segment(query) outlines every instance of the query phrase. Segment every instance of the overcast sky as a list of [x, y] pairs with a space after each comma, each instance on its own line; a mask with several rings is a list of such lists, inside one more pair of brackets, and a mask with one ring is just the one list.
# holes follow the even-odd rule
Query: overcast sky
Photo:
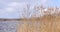
[[22, 16], [23, 10], [23, 8], [26, 7], [26, 4], [30, 4], [31, 8], [32, 7], [35, 5], [41, 5], [41, 4], [45, 6], [45, 7], [52, 6], [52, 7], [56, 6], [60, 7], [60, 0], [0, 0], [0, 18], [20, 18], [24, 16]]

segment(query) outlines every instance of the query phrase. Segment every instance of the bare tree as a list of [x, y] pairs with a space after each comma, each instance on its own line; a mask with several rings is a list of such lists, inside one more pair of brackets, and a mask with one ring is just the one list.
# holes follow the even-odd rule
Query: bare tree
[[24, 11], [23, 16], [24, 18], [28, 18], [30, 14], [29, 12], [30, 10], [30, 5], [28, 4], [27, 3], [26, 7], [23, 8]]
[[43, 16], [44, 12], [44, 10], [43, 6], [34, 6], [34, 12], [32, 16], [33, 17], [38, 17]]

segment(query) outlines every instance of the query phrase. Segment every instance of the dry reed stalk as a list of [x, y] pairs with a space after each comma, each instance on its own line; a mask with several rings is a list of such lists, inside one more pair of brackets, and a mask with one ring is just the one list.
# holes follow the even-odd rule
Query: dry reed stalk
[[60, 16], [55, 16], [47, 15], [41, 18], [32, 18], [27, 20], [27, 19], [23, 21], [23, 24], [22, 25], [18, 25], [18, 32], [60, 32]]

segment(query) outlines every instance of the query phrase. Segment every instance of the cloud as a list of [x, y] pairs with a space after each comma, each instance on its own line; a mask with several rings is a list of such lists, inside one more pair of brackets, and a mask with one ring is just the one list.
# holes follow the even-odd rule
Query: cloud
[[[27, 7], [25, 6], [29, 3], [25, 2], [19, 2], [21, 3], [15, 2], [10, 2], [12, 3], [8, 3], [7, 5], [8, 6], [4, 8], [5, 12], [7, 12], [8, 14], [12, 14], [16, 13], [19, 14], [20, 18], [23, 18], [23, 14], [26, 15], [28, 14], [25, 14], [23, 9]], [[6, 14], [7, 13], [5, 13], [5, 14]]]
[[8, 6], [3, 9], [7, 12], [12, 12], [20, 10], [22, 11], [22, 10], [25, 5], [24, 3], [12, 2], [10, 3], [9, 3], [6, 5]]
[[46, 3], [47, 3], [48, 0], [41, 0], [41, 4], [44, 5]]
[[[28, 1], [24, 2], [25, 0], [23, 0], [23, 1], [21, 0], [22, 2], [18, 2], [19, 0], [14, 0], [13, 1], [11, 0], [11, 2], [9, 2], [10, 0], [6, 0], [6, 1], [5, 0], [3, 1], [1, 3], [3, 3], [4, 4], [4, 8], [1, 9], [3, 15], [9, 17], [11, 15], [11, 17], [15, 15], [15, 18], [17, 16], [17, 13], [20, 17], [23, 17], [23, 14], [25, 14], [23, 9], [26, 8], [26, 6], [28, 4], [34, 5], [36, 3], [37, 0], [31, 0], [31, 3], [29, 2], [28, 1], [30, 1], [30, 0], [28, 0]], [[44, 4], [47, 2], [47, 0], [41, 0], [41, 3], [40, 0], [39, 0], [39, 3]], [[31, 8], [32, 10], [33, 8]], [[32, 2], [35, 2], [35, 3]], [[16, 15], [15, 15], [16, 12]], [[1, 15], [1, 13], [0, 14]], [[17, 1], [17, 2], [16, 2]], [[2, 6], [3, 7], [3, 6]], [[31, 7], [32, 7], [32, 6]], [[32, 11], [31, 11], [32, 12]]]
[[[18, 18], [19, 15], [16, 9], [16, 7], [19, 8], [17, 7], [18, 3], [14, 2], [4, 3], [5, 2], [1, 3], [0, 4], [4, 4], [2, 5], [1, 5], [0, 9], [1, 7], [0, 12], [0, 18]], [[7, 6], [2, 6], [5, 5]], [[2, 9], [2, 7], [3, 7], [3, 8]]]
[[7, 7], [6, 7], [2, 10], [5, 10], [5, 12], [12, 13], [16, 11], [16, 9], [15, 9], [18, 4], [19, 3], [13, 2], [10, 3], [9, 4], [8, 2]]
[[7, 11], [9, 13], [14, 12], [14, 8], [10, 7], [6, 8], [5, 7], [5, 11]]
[[14, 7], [20, 4], [16, 2], [10, 2], [12, 3], [8, 3], [8, 6]]

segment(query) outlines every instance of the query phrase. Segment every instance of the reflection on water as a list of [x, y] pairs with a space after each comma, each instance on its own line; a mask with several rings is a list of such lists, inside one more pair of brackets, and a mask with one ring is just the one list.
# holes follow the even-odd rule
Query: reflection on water
[[15, 21], [0, 21], [0, 32], [16, 32], [17, 30], [16, 31], [17, 27], [17, 22]]

